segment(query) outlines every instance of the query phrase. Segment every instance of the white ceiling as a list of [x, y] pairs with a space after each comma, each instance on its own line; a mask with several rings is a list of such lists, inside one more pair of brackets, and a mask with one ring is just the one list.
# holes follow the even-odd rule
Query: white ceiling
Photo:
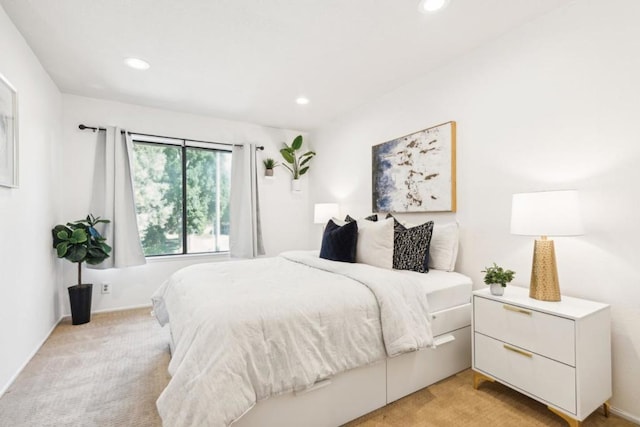
[[[449, 6], [438, 14], [426, 15], [417, 12], [417, 0], [9, 0], [0, 0], [2, 5], [62, 92], [300, 130], [310, 130], [412, 80], [509, 30], [570, 1], [565, 0], [451, 0]], [[143, 72], [130, 69], [123, 65], [123, 59], [132, 56], [151, 62], [151, 69]], [[301, 107], [293, 101], [300, 95], [308, 96], [310, 104]]]

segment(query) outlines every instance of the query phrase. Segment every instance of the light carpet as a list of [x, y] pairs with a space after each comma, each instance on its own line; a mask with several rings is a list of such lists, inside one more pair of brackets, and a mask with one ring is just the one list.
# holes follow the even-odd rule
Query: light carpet
[[[150, 309], [139, 309], [94, 315], [90, 324], [72, 326], [69, 320], [64, 320], [57, 328], [0, 401], [0, 426], [84, 426], [160, 426], [161, 422], [157, 414], [155, 401], [169, 380], [167, 369], [169, 360], [168, 331], [160, 327], [150, 315]], [[348, 427], [427, 426], [439, 427], [460, 426], [553, 426], [564, 427], [567, 423], [548, 411], [545, 406], [499, 384], [485, 382], [476, 392], [471, 385], [472, 371], [467, 370], [349, 423]], [[614, 416], [605, 419], [600, 409], [584, 422], [584, 427], [627, 427], [633, 424]]]
[[168, 346], [168, 335], [150, 314], [150, 308], [92, 315], [91, 323], [73, 326], [70, 319], [63, 320], [13, 384], [0, 400], [0, 426], [157, 426], [161, 423], [155, 407], [155, 401], [169, 380], [167, 368], [170, 357]]

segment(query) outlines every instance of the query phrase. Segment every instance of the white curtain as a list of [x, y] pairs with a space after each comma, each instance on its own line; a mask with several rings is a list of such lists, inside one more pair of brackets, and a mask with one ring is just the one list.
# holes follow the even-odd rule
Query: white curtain
[[231, 257], [253, 258], [264, 253], [261, 228], [257, 179], [256, 148], [255, 144], [247, 144], [243, 146], [234, 146], [232, 153], [232, 162], [230, 206], [230, 253]]
[[98, 144], [96, 154], [93, 191], [90, 212], [94, 215], [112, 221], [108, 224], [99, 224], [101, 232], [112, 249], [111, 256], [102, 263], [90, 268], [118, 268], [139, 265], [146, 263], [139, 237], [134, 196], [132, 170], [133, 154], [133, 143], [129, 134], [113, 127], [107, 127], [106, 132], [98, 132]]

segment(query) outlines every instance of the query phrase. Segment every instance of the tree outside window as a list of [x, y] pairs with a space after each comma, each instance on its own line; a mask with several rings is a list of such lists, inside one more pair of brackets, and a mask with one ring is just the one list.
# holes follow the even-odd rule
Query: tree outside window
[[194, 253], [224, 252], [229, 250], [229, 211], [231, 164], [231, 151], [224, 150], [134, 141], [134, 180], [138, 225], [143, 249], [146, 256]]

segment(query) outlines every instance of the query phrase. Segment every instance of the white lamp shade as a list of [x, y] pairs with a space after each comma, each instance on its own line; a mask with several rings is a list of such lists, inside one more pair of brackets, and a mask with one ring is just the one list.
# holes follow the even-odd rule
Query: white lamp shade
[[327, 223], [330, 218], [338, 216], [339, 212], [339, 208], [338, 204], [334, 203], [319, 203], [314, 205], [314, 224], [323, 224]]
[[574, 190], [564, 190], [560, 191], [550, 191], [514, 194], [512, 201], [511, 226], [511, 233], [518, 235], [545, 236], [571, 236], [582, 235], [584, 231], [580, 211], [578, 192]]

